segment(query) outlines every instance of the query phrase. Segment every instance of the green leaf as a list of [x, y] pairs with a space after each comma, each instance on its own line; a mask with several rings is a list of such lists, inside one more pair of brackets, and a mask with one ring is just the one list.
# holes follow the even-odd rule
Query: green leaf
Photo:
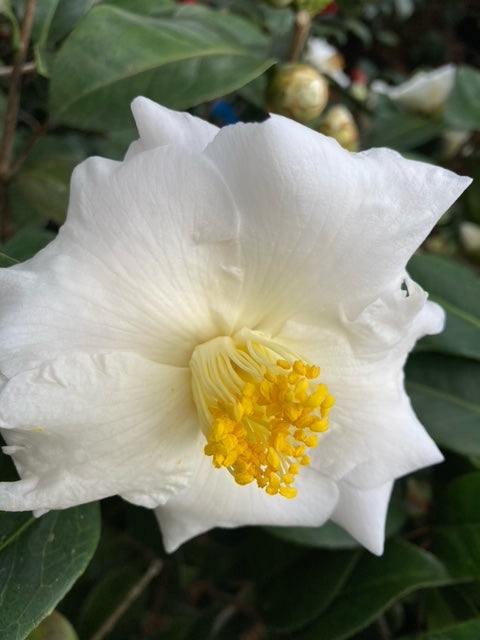
[[[12, 237], [3, 247], [6, 253], [6, 257], [14, 261], [13, 263], [26, 260], [34, 255], [55, 238], [55, 234], [50, 231], [33, 228], [25, 228]], [[11, 266], [7, 264], [6, 266]], [[1, 262], [1, 253], [0, 260]]]
[[51, 512], [38, 519], [33, 518], [30, 514], [2, 513], [0, 520], [0, 598], [2, 605], [2, 615], [0, 621], [0, 640], [22, 640], [50, 613], [71, 587], [80, 574], [84, 571], [97, 545], [100, 529], [100, 517], [97, 502], [57, 512]]
[[[70, 140], [66, 137], [48, 136], [39, 143], [23, 166], [14, 183], [15, 191], [15, 198], [23, 202], [41, 219], [51, 221], [59, 225], [63, 223], [65, 219], [68, 203], [70, 180], [73, 169], [82, 160], [84, 155], [83, 151], [78, 145], [76, 140]], [[20, 206], [16, 200], [15, 206]]]
[[429, 294], [430, 299], [440, 304], [446, 310], [446, 328], [440, 335], [426, 337], [419, 343], [419, 348], [468, 357], [480, 360], [480, 281], [471, 270], [451, 260], [442, 257], [426, 255], [415, 255], [410, 261], [407, 268], [409, 273]]
[[2, 251], [0, 251], [0, 267], [9, 267], [19, 262], [20, 261], [10, 256]]
[[480, 362], [436, 354], [420, 353], [410, 356], [406, 368], [406, 387], [416, 413], [436, 442], [441, 446], [464, 455], [480, 455]]
[[[269, 630], [286, 632], [296, 630], [304, 626], [323, 613], [343, 586], [358, 560], [360, 552], [335, 551], [313, 551], [293, 564], [286, 573], [288, 577], [288, 588], [286, 588], [282, 576], [270, 581], [259, 594], [259, 600], [263, 619]], [[295, 607], [291, 608], [293, 592], [295, 596]]]
[[431, 118], [409, 113], [401, 113], [390, 110], [386, 117], [378, 116], [374, 119], [372, 130], [368, 140], [368, 147], [386, 146], [401, 151], [413, 149], [439, 136], [444, 129], [444, 124]]
[[[306, 547], [330, 549], [351, 549], [359, 547], [359, 543], [342, 528], [334, 523], [330, 521], [319, 527], [265, 527], [264, 529], [272, 535], [283, 540]], [[399, 491], [394, 491], [389, 506], [386, 524], [386, 537], [390, 537], [395, 534], [398, 533], [404, 522], [405, 516], [403, 506], [403, 502]]]
[[315, 622], [302, 632], [297, 633], [296, 640], [340, 640], [348, 638], [371, 623], [397, 599], [423, 587], [445, 584], [448, 580], [448, 576], [442, 564], [432, 555], [404, 541], [394, 540], [388, 542], [383, 557], [375, 557], [365, 552], [360, 559], [343, 588], [331, 605]]
[[480, 130], [480, 72], [473, 68], [466, 66], [460, 66], [456, 71], [454, 85], [447, 102], [444, 115], [446, 122], [452, 127], [462, 130]]
[[456, 580], [480, 580], [480, 503], [479, 499], [480, 491], [480, 472], [473, 472], [455, 479], [447, 488], [438, 506], [436, 514], [432, 548], [436, 554], [446, 566], [451, 576]]
[[[226, 13], [187, 7], [170, 18], [156, 19], [127, 12], [108, 5], [100, 5], [90, 11], [65, 41], [56, 58], [51, 75], [50, 113], [55, 124], [66, 124], [74, 127], [111, 130], [125, 127], [132, 123], [128, 105], [136, 95], [145, 95], [172, 108], [186, 108], [237, 89], [265, 71], [274, 61], [267, 59], [268, 39], [246, 21]], [[77, 73], [71, 73], [73, 63]]]
[[480, 637], [480, 620], [474, 619], [447, 627], [434, 631], [417, 635], [410, 640], [473, 640]]

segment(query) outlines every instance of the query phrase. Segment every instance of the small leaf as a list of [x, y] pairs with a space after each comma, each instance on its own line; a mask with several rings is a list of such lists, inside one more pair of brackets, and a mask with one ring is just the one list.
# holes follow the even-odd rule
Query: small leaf
[[392, 604], [396, 599], [423, 587], [448, 583], [448, 576], [442, 564], [432, 555], [406, 542], [399, 540], [393, 540], [387, 543], [383, 557], [377, 558], [365, 552], [360, 559], [341, 591], [328, 609], [310, 627], [296, 634], [296, 640], [343, 640], [367, 626]]
[[406, 387], [416, 413], [436, 442], [441, 446], [464, 455], [480, 455], [480, 362], [436, 354], [419, 353], [410, 356], [406, 368]]
[[[66, 124], [74, 127], [113, 130], [131, 125], [129, 104], [136, 95], [145, 95], [172, 108], [186, 108], [229, 92], [244, 85], [265, 71], [274, 61], [267, 58], [268, 39], [259, 30], [240, 18], [204, 8], [188, 7], [178, 11], [175, 16], [158, 19], [138, 15], [104, 4], [93, 8], [78, 25], [65, 41], [57, 56], [52, 69], [50, 103], [51, 117], [56, 124]], [[71, 73], [73, 63], [77, 73]]]
[[2, 604], [2, 615], [0, 619], [0, 640], [22, 640], [50, 613], [71, 587], [80, 574], [84, 571], [97, 545], [100, 529], [99, 505], [92, 503], [67, 510], [49, 513], [37, 519], [26, 513], [2, 513], [0, 520], [0, 600]]
[[390, 109], [386, 116], [379, 115], [374, 119], [372, 130], [368, 140], [368, 147], [387, 146], [402, 151], [413, 149], [439, 136], [444, 129], [444, 123], [423, 116], [409, 113], [395, 112]]
[[445, 565], [454, 579], [459, 580], [480, 580], [480, 503], [479, 499], [480, 491], [480, 472], [474, 472], [456, 478], [447, 488], [438, 506], [432, 548]]
[[430, 632], [417, 635], [411, 640], [473, 640], [480, 637], [480, 620], [474, 619]]
[[466, 66], [460, 66], [456, 71], [454, 85], [447, 102], [445, 110], [445, 121], [452, 127], [462, 130], [480, 130], [480, 72], [473, 68]]
[[444, 331], [438, 335], [424, 337], [418, 347], [422, 349], [430, 350], [473, 358], [480, 360], [480, 281], [471, 270], [451, 260], [442, 257], [426, 255], [415, 255], [410, 261], [407, 268], [411, 277], [419, 283], [429, 294], [430, 299], [440, 304], [446, 310], [446, 326]]

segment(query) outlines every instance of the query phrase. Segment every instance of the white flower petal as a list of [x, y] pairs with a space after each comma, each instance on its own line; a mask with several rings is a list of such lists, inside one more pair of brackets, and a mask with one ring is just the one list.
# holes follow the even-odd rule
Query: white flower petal
[[361, 544], [373, 553], [380, 556], [383, 552], [385, 524], [386, 516], [393, 483], [389, 482], [369, 490], [360, 490], [346, 482], [340, 482], [339, 487], [340, 491], [338, 503], [331, 519], [345, 529]]
[[341, 302], [353, 312], [359, 311], [402, 275], [407, 261], [441, 215], [469, 184], [471, 180], [431, 165], [404, 159], [396, 152], [384, 149], [352, 154], [341, 148], [335, 141], [281, 116], [272, 116], [266, 123], [246, 124], [223, 128], [205, 151], [222, 173], [241, 211], [241, 240], [245, 279], [241, 318], [245, 326], [275, 332], [287, 318], [297, 315], [304, 322], [316, 322], [319, 312], [330, 310]]
[[217, 526], [228, 528], [247, 525], [306, 526], [319, 526], [329, 518], [336, 504], [338, 497], [337, 485], [325, 476], [316, 472], [309, 468], [303, 468], [296, 482], [298, 494], [295, 499], [289, 500], [281, 496], [270, 496], [258, 488], [255, 483], [241, 487], [236, 484], [226, 469], [214, 469], [210, 459], [203, 455], [194, 474], [194, 478], [187, 490], [179, 494], [157, 509], [156, 513], [162, 532], [165, 547], [169, 552], [173, 551], [181, 544], [192, 537]]
[[63, 508], [119, 493], [137, 503], [152, 507], [164, 502], [187, 485], [192, 472], [192, 467], [201, 449], [195, 411], [188, 390], [190, 373], [187, 369], [175, 368], [148, 361], [135, 354], [119, 353], [99, 356], [76, 354], [59, 358], [36, 369], [23, 372], [4, 384], [0, 393], [0, 425], [7, 444], [6, 453], [11, 454], [23, 480], [15, 483], [0, 483], [0, 510], [43, 510]]
[[397, 86], [392, 87], [381, 81], [372, 83], [372, 89], [374, 92], [387, 95], [390, 99], [402, 105], [405, 109], [422, 113], [429, 114], [434, 112], [443, 107], [452, 89], [454, 83], [456, 71], [456, 66], [452, 64], [448, 64], [434, 70], [426, 72], [421, 71], [412, 76], [409, 80]]
[[193, 152], [201, 152], [218, 132], [218, 128], [212, 124], [207, 122], [188, 113], [175, 111], [162, 106], [144, 97], [137, 97], [132, 103], [131, 107], [136, 123], [140, 138], [131, 144], [126, 156], [127, 159], [138, 153], [160, 146], [172, 144], [184, 146]]
[[99, 158], [88, 159], [75, 170], [67, 222], [56, 240], [31, 260], [0, 272], [0, 294], [2, 313], [0, 320], [1, 368], [6, 373], [21, 369], [16, 357], [35, 355], [38, 361], [75, 349], [93, 352], [113, 350], [133, 350], [165, 363], [186, 366], [195, 345], [219, 334], [228, 334], [237, 314], [236, 300], [241, 289], [241, 273], [237, 268], [238, 213], [220, 176], [207, 160], [180, 147], [161, 147], [141, 154], [122, 164], [107, 164]]
[[408, 293], [395, 286], [369, 305], [353, 320], [325, 321], [323, 325], [313, 327], [292, 322], [287, 323], [276, 339], [280, 339], [321, 368], [321, 377], [337, 400], [330, 414], [330, 430], [321, 436], [319, 447], [312, 452], [312, 465], [321, 472], [337, 480], [348, 476], [352, 483], [365, 488], [372, 488], [409, 472], [442, 461], [442, 455], [414, 414], [403, 384], [403, 368], [407, 355], [418, 338], [425, 334], [438, 332], [443, 326], [444, 313], [439, 306], [425, 300], [425, 294], [419, 286], [407, 279]]

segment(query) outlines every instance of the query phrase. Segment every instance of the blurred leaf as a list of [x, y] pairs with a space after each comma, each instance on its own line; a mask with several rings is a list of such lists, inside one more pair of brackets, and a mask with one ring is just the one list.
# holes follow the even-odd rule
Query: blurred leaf
[[157, 16], [172, 13], [174, 9], [178, 7], [177, 3], [173, 0], [104, 0], [104, 3], [126, 11], [143, 15]]
[[470, 360], [434, 354], [420, 354], [411, 355], [406, 366], [406, 387], [416, 413], [434, 440], [441, 446], [464, 455], [480, 455], [480, 363]]
[[[140, 579], [140, 572], [130, 567], [123, 566], [117, 569], [110, 569], [94, 587], [91, 591], [83, 604], [78, 626], [79, 635], [83, 638], [90, 638], [94, 633], [123, 601], [131, 588]], [[112, 633], [106, 637], [117, 638], [120, 627], [125, 637], [135, 630], [136, 620], [145, 608], [145, 602], [142, 598], [135, 600], [118, 621], [121, 627], [116, 626]]]
[[[186, 108], [229, 92], [242, 86], [266, 70], [274, 62], [267, 59], [268, 39], [247, 22], [229, 14], [187, 7], [172, 18], [158, 19], [144, 17], [106, 5], [100, 5], [91, 10], [66, 40], [58, 54], [52, 70], [50, 105], [52, 120], [57, 124], [66, 124], [74, 127], [113, 130], [131, 125], [129, 103], [136, 95], [145, 95], [172, 108]], [[72, 74], [72, 64], [77, 72]]]
[[0, 640], [21, 640], [49, 614], [85, 569], [97, 545], [100, 529], [100, 518], [97, 502], [57, 512], [51, 512], [36, 520], [29, 514], [3, 513], [0, 522], [0, 599], [2, 603], [2, 614], [0, 622]]
[[9, 267], [19, 262], [20, 261], [10, 256], [2, 251], [0, 251], [0, 267]]
[[434, 529], [432, 548], [447, 568], [452, 577], [456, 580], [480, 580], [480, 472], [474, 472], [456, 478], [447, 488], [439, 503], [435, 516], [436, 523]]
[[437, 137], [443, 131], [444, 127], [443, 123], [430, 118], [408, 113], [401, 113], [390, 110], [387, 115], [377, 114], [372, 125], [372, 130], [368, 139], [368, 147], [386, 146], [401, 151], [409, 150], [419, 146]]
[[460, 66], [456, 71], [454, 85], [446, 104], [444, 116], [447, 123], [452, 127], [462, 130], [480, 130], [480, 71], [467, 66]]
[[410, 261], [407, 268], [409, 273], [429, 294], [430, 299], [440, 304], [447, 313], [445, 330], [440, 334], [423, 338], [419, 345], [420, 349], [430, 350], [473, 358], [480, 360], [480, 281], [472, 271], [454, 261], [442, 257], [427, 255], [414, 255]]
[[476, 619], [450, 626], [430, 632], [418, 634], [409, 638], [404, 638], [401, 640], [474, 640], [480, 637], [480, 620]]
[[[55, 238], [55, 234], [50, 231], [32, 228], [25, 228], [12, 237], [3, 247], [7, 255], [16, 262], [26, 260], [30, 258]], [[6, 267], [11, 265], [2, 265]]]
[[448, 576], [442, 564], [432, 555], [404, 541], [392, 540], [386, 545], [383, 557], [375, 557], [365, 552], [359, 560], [344, 587], [328, 609], [311, 626], [295, 635], [297, 640], [343, 640], [369, 625], [374, 620], [397, 599], [415, 590], [429, 586], [445, 584], [448, 580]]
[[44, 619], [36, 629], [29, 634], [27, 640], [78, 640], [78, 637], [74, 629], [68, 620], [61, 614], [57, 611], [53, 611], [48, 617]]
[[[288, 588], [285, 588], [284, 576], [278, 576], [269, 582], [259, 595], [262, 617], [269, 630], [286, 632], [296, 630], [304, 626], [319, 616], [329, 605], [343, 586], [358, 560], [360, 552], [311, 551], [299, 561], [290, 566], [284, 575], [288, 575]], [[293, 592], [295, 596], [295, 607], [291, 608]]]
[[71, 174], [74, 168], [83, 158], [83, 151], [75, 140], [60, 136], [47, 136], [37, 146], [23, 166], [15, 181], [16, 197], [24, 201], [40, 219], [52, 221], [59, 225], [64, 222], [67, 210]]
[[[305, 547], [331, 549], [351, 549], [359, 547], [359, 543], [342, 528], [331, 521], [330, 521], [319, 527], [264, 527], [265, 530], [276, 537]], [[398, 533], [404, 522], [405, 517], [401, 495], [398, 490], [394, 490], [389, 506], [386, 524], [386, 537], [390, 537], [395, 534]]]

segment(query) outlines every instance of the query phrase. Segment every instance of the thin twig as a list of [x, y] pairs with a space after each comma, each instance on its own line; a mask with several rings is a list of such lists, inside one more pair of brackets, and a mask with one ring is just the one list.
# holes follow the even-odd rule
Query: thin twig
[[[34, 61], [23, 64], [20, 70], [20, 74], [22, 75], [35, 72], [36, 68], [36, 65]], [[0, 68], [0, 78], [4, 77], [8, 77], [12, 75], [14, 70], [14, 66], [4, 66]]]
[[139, 597], [149, 584], [163, 569], [163, 561], [157, 558], [149, 565], [147, 570], [137, 583], [130, 589], [122, 601], [89, 640], [103, 640], [113, 629], [123, 615], [135, 600]]
[[295, 26], [290, 51], [288, 57], [289, 62], [297, 62], [301, 55], [306, 41], [310, 31], [311, 23], [311, 17], [309, 12], [305, 10], [301, 10], [296, 14], [295, 21]]
[[35, 130], [31, 138], [27, 144], [20, 152], [11, 166], [8, 174], [10, 178], [15, 176], [32, 150], [46, 133], [48, 131], [49, 125], [48, 121], [46, 121]]
[[22, 72], [22, 68], [25, 62], [29, 44], [35, 11], [36, 4], [36, 0], [27, 0], [25, 7], [25, 12], [22, 21], [19, 48], [15, 57], [11, 78], [7, 102], [5, 121], [2, 140], [0, 147], [0, 179], [4, 180], [8, 179], [9, 169], [13, 146], [14, 136], [17, 123], [20, 99], [20, 89]]

